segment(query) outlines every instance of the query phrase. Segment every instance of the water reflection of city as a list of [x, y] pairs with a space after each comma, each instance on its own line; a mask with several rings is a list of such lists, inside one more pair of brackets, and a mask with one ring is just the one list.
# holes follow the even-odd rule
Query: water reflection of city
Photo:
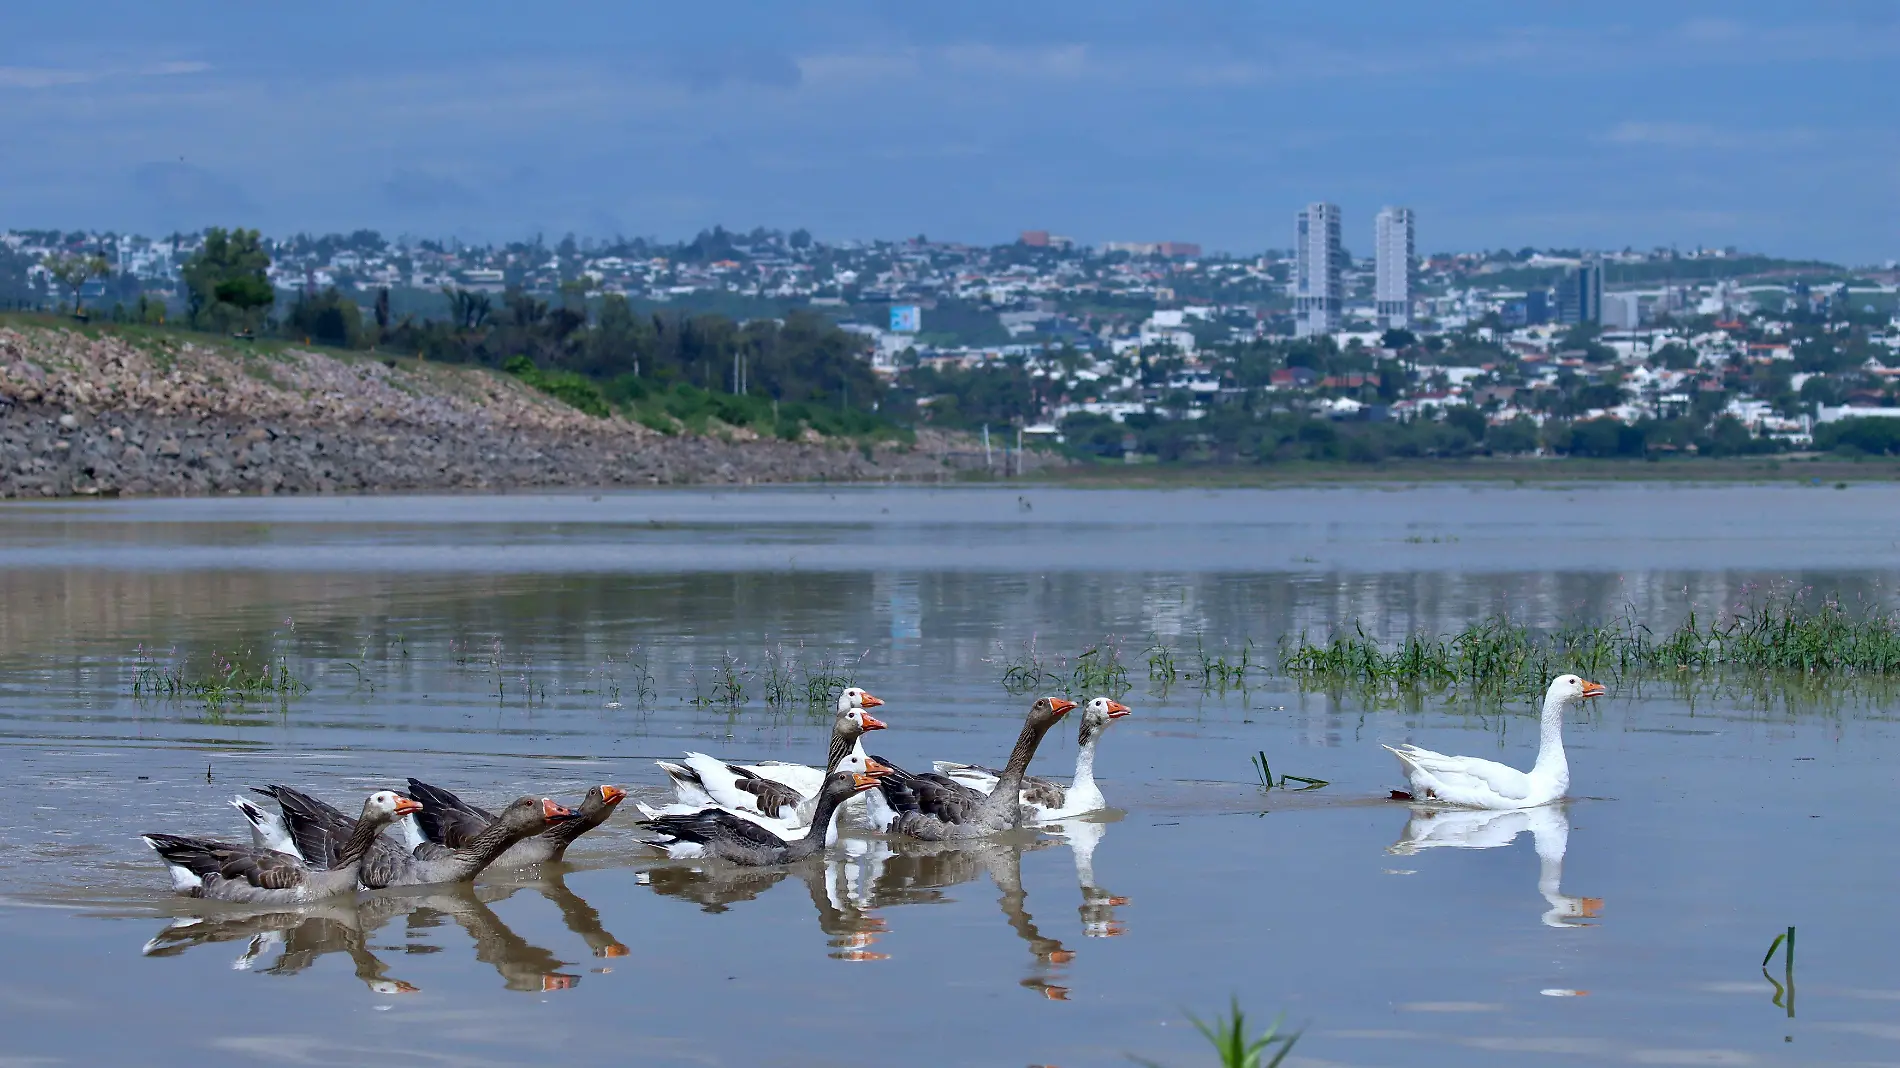
[[[948, 844], [846, 839], [826, 855], [798, 865], [762, 869], [717, 865], [659, 864], [640, 870], [637, 880], [658, 895], [693, 903], [706, 912], [723, 912], [753, 900], [787, 879], [804, 882], [831, 959], [865, 962], [888, 959], [877, 945], [892, 923], [891, 911], [906, 906], [950, 902], [950, 889], [987, 878], [999, 893], [998, 905], [1007, 926], [1029, 948], [1030, 964], [1020, 985], [1053, 1000], [1067, 999], [1066, 970], [1077, 952], [1041, 927], [1030, 910], [1020, 871], [1024, 853], [1066, 845], [1072, 851], [1080, 896], [1078, 911], [1084, 937], [1113, 937], [1125, 931], [1115, 909], [1128, 901], [1096, 886], [1092, 857], [1108, 825], [1075, 819], [1041, 833], [1030, 831], [982, 842]], [[375, 993], [398, 994], [417, 991], [374, 938], [400, 919], [408, 936], [401, 953], [441, 952], [425, 933], [453, 923], [472, 941], [475, 961], [492, 967], [509, 990], [545, 993], [572, 988], [581, 982], [583, 968], [517, 935], [490, 906], [524, 891], [535, 891], [558, 907], [565, 925], [598, 959], [625, 956], [630, 950], [607, 929], [598, 910], [568, 887], [558, 874], [524, 884], [445, 888], [426, 893], [385, 893], [272, 912], [220, 912], [176, 918], [145, 943], [146, 956], [169, 957], [218, 943], [242, 943], [231, 967], [277, 976], [298, 975], [329, 954], [346, 955], [356, 977]]]

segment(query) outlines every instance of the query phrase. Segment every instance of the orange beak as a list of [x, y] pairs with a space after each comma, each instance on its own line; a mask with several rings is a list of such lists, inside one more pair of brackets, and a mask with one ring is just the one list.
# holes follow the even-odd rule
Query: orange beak
[[556, 821], [572, 818], [577, 814], [573, 811], [545, 797], [541, 802], [542, 811], [547, 820]]
[[1607, 689], [1599, 683], [1583, 680], [1583, 686], [1582, 697], [1586, 698], [1590, 698], [1602, 696], [1607, 693]]
[[867, 767], [866, 774], [875, 777], [892, 773], [894, 769], [874, 759], [867, 757], [866, 763]]
[[1603, 909], [1603, 899], [1586, 897], [1581, 900], [1581, 911], [1583, 916], [1591, 918], [1599, 917]]
[[1117, 702], [1111, 700], [1108, 705], [1108, 716], [1111, 720], [1123, 717], [1131, 714], [1131, 709]]
[[860, 703], [860, 707], [866, 709], [881, 706], [886, 703], [868, 692], [863, 694]]
[[886, 729], [888, 725], [884, 722], [865, 712], [861, 717], [864, 731]]
[[878, 776], [871, 774], [853, 774], [854, 789], [861, 791], [869, 789], [878, 785]]
[[1058, 716], [1063, 715], [1072, 710], [1076, 707], [1076, 703], [1072, 701], [1062, 698], [1052, 698], [1051, 703], [1052, 707]]
[[616, 805], [625, 798], [626, 793], [623, 789], [610, 785], [602, 785], [600, 788], [603, 800], [609, 806]]
[[395, 806], [395, 812], [398, 817], [406, 816], [421, 811], [424, 806], [420, 803], [408, 797], [399, 797]]

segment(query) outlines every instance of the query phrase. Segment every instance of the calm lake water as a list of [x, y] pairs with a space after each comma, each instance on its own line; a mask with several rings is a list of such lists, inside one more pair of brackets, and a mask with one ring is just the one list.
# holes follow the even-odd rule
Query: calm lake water
[[[1894, 694], [1878, 688], [1787, 694], [1772, 686], [1621, 685], [1568, 724], [1574, 799], [1561, 809], [1502, 815], [1418, 815], [1386, 794], [1403, 780], [1379, 743], [1407, 741], [1529, 765], [1537, 740], [1531, 707], [1306, 695], [1261, 670], [1243, 690], [1148, 682], [1149, 646], [1270, 662], [1279, 637], [1357, 623], [1379, 635], [1448, 628], [1501, 610], [1540, 624], [1634, 615], [1661, 626], [1781, 589], [1887, 607], [1900, 574], [1900, 488], [1877, 486], [1461, 486], [1205, 492], [822, 488], [543, 496], [97, 502], [0, 507], [0, 1063], [527, 1063], [599, 1057], [650, 1065], [1079, 1065], [1212, 1063], [1185, 1015], [1241, 1006], [1305, 1030], [1295, 1062], [1339, 1065], [1900, 1064], [1900, 990], [1891, 895], [1900, 882]], [[808, 673], [846, 674], [888, 702], [874, 749], [904, 763], [1002, 760], [1031, 698], [1002, 688], [1003, 667], [1032, 653], [1058, 673], [1087, 648], [1116, 648], [1134, 685], [1097, 761], [1113, 811], [1097, 822], [953, 851], [859, 837], [800, 867], [745, 871], [656, 860], [636, 845], [629, 807], [549, 873], [490, 873], [465, 892], [370, 896], [263, 916], [176, 899], [139, 832], [243, 835], [228, 799], [248, 784], [289, 782], [347, 806], [412, 774], [487, 802], [532, 791], [572, 800], [599, 781], [662, 797], [656, 759], [699, 748], [731, 758], [819, 760], [831, 719], [803, 698]], [[199, 675], [223, 659], [287, 669], [309, 692], [224, 706], [134, 693], [168, 667]], [[1247, 760], [1259, 751], [1280, 771], [1331, 782], [1309, 793], [1261, 792]], [[1037, 771], [1067, 774], [1076, 742], [1065, 724], [1038, 757]], [[1771, 938], [1798, 927], [1794, 994], [1782, 960], [1761, 968]]]

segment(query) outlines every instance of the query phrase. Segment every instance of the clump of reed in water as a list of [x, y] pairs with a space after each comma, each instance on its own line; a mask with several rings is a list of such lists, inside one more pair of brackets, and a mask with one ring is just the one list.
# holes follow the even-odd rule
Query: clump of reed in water
[[1280, 671], [1306, 686], [1342, 685], [1375, 688], [1466, 689], [1500, 694], [1540, 692], [1550, 677], [1569, 671], [1621, 679], [1687, 671], [1863, 677], [1900, 675], [1900, 616], [1851, 612], [1832, 598], [1811, 606], [1799, 596], [1771, 597], [1723, 615], [1692, 612], [1674, 629], [1660, 636], [1635, 618], [1633, 609], [1613, 623], [1537, 630], [1500, 616], [1480, 621], [1450, 635], [1409, 635], [1388, 648], [1358, 627], [1317, 644], [1303, 635], [1281, 644]]
[[212, 707], [256, 701], [267, 696], [281, 698], [309, 692], [310, 686], [292, 675], [285, 656], [254, 667], [246, 666], [243, 656], [233, 660], [214, 653], [210, 669], [202, 674], [189, 672], [189, 658], [161, 665], [141, 648], [137, 655], [132, 691], [134, 697], [187, 698], [197, 699]]
[[1018, 653], [1000, 655], [991, 662], [1000, 662], [1002, 667], [1000, 680], [1005, 690], [1013, 694], [1041, 693], [1122, 695], [1132, 688], [1115, 639], [1110, 637], [1071, 658], [1062, 656], [1046, 657], [1039, 649], [1035, 639], [1027, 640]]

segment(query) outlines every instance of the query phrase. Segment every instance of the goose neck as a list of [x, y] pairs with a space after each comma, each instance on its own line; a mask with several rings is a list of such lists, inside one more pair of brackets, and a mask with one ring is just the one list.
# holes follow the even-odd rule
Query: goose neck
[[1563, 746], [1562, 736], [1563, 718], [1566, 706], [1565, 699], [1552, 695], [1545, 700], [1541, 714], [1539, 751], [1536, 766], [1537, 771], [1555, 771], [1567, 767]]
[[485, 868], [516, 842], [528, 836], [532, 829], [518, 828], [505, 819], [496, 819], [476, 834], [465, 847], [456, 850], [453, 859], [455, 866], [462, 872], [456, 878], [469, 877]]
[[837, 791], [830, 789], [822, 789], [818, 797], [811, 821], [800, 841], [822, 848], [833, 831], [833, 826], [840, 811], [843, 798]]
[[369, 817], [358, 820], [336, 855], [335, 866], [340, 867], [359, 862], [367, 853], [388, 821]]
[[1054, 722], [1040, 723], [1032, 717], [1026, 721], [1022, 730], [995, 787], [989, 793], [992, 800], [1005, 799], [1013, 804], [1028, 767], [1042, 738]]
[[1097, 743], [1100, 737], [1099, 733], [1083, 740], [1078, 749], [1074, 776], [1071, 789], [1093, 787], [1094, 781], [1093, 770]]

